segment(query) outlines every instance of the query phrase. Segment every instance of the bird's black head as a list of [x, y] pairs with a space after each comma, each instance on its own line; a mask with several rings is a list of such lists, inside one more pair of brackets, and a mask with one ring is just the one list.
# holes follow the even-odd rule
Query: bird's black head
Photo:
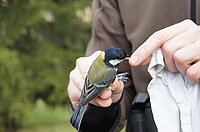
[[110, 67], [118, 67], [120, 62], [124, 60], [126, 56], [126, 51], [125, 53], [124, 49], [120, 48], [110, 48], [104, 51], [105, 53], [105, 58], [104, 63]]

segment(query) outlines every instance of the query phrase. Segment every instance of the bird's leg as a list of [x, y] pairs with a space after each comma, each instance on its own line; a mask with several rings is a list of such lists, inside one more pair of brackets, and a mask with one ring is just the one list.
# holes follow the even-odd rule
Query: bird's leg
[[107, 89], [108, 90], [114, 90], [113, 86], [112, 88], [112, 83]]
[[130, 73], [126, 72], [123, 72], [125, 73], [121, 73], [117, 75], [117, 79], [122, 81], [123, 82], [127, 82], [128, 78], [127, 75]]
[[[117, 79], [122, 81], [123, 82], [127, 82], [128, 78], [129, 77], [125, 77], [129, 74], [128, 72], [124, 72], [124, 73], [117, 74]], [[113, 86], [112, 88], [112, 83], [107, 89], [108, 90], [114, 90]]]

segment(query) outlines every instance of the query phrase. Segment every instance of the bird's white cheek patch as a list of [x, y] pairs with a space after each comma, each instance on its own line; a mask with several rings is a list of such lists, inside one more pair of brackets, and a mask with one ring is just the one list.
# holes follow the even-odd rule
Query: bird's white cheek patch
[[124, 60], [113, 59], [115, 60], [110, 60], [109, 63], [114, 66], [118, 65], [119, 63], [123, 61]]

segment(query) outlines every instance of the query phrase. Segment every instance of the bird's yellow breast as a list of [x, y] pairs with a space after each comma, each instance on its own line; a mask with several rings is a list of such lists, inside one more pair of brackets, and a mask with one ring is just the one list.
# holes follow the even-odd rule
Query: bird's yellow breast
[[89, 76], [88, 75], [89, 79], [89, 83], [95, 83], [99, 82], [103, 80], [106, 80], [108, 76], [110, 68], [104, 63], [105, 54], [103, 51], [95, 60], [92, 64], [89, 70], [88, 74]]

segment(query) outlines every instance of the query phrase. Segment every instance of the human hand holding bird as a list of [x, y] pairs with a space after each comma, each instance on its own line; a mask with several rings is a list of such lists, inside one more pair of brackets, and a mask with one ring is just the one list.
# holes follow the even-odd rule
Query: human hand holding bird
[[[71, 122], [75, 128], [79, 129], [83, 115], [84, 114], [87, 107], [88, 103], [91, 103], [95, 105], [103, 107], [107, 107], [111, 105], [113, 103], [118, 101], [121, 97], [124, 86], [122, 81], [119, 80], [126, 80], [127, 78], [125, 77], [126, 73], [122, 74], [119, 75], [117, 80], [116, 78], [117, 74], [117, 70], [120, 62], [125, 59], [126, 55], [126, 54], [123, 49], [117, 48], [112, 48], [102, 52], [100, 51], [95, 52], [94, 54], [89, 57], [83, 57], [78, 59], [76, 64], [76, 68], [70, 73], [70, 80], [69, 84], [68, 89], [70, 100], [71, 100], [74, 107], [76, 108], [73, 115], [71, 119]], [[106, 88], [110, 87], [108, 86], [112, 86], [112, 90]], [[85, 79], [85, 84], [84, 82]]]

